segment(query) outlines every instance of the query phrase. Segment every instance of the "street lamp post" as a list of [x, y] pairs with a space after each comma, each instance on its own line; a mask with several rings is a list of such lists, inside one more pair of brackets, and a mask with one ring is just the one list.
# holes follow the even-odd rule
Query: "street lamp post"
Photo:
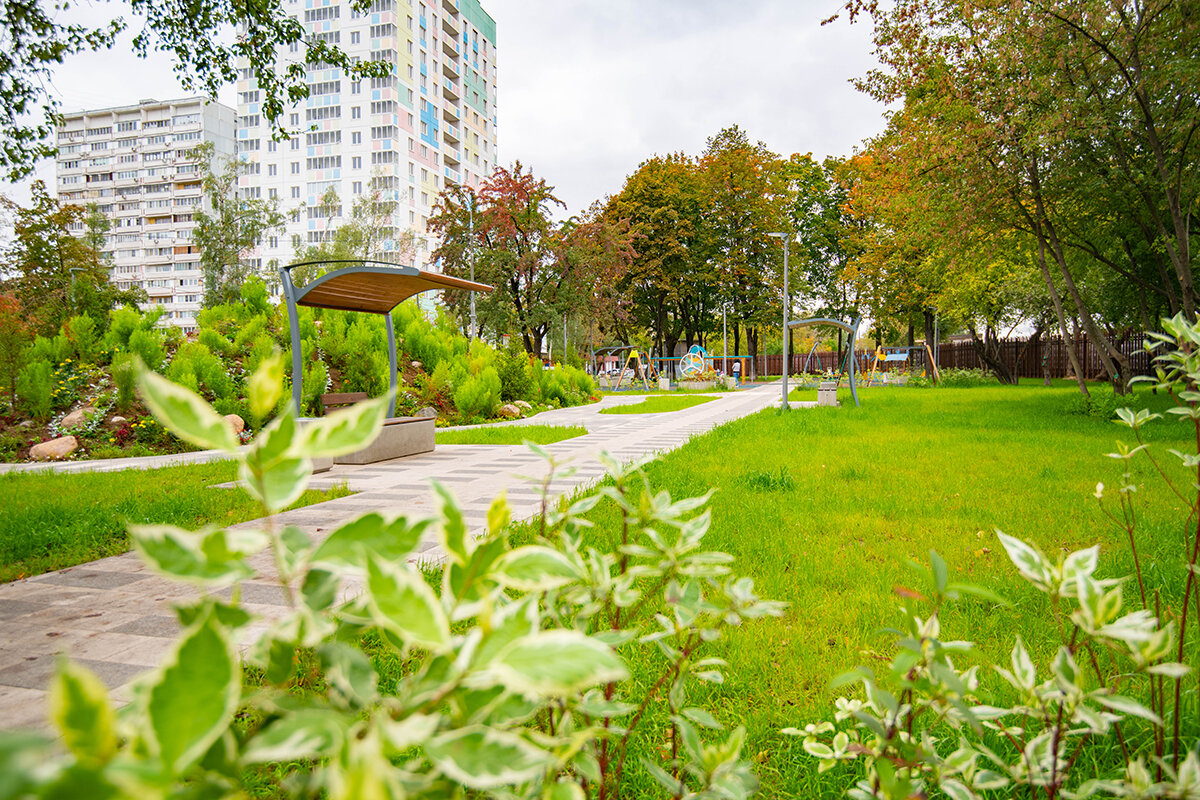
[[[475, 266], [474, 251], [473, 228], [474, 195], [472, 191], [469, 195], [470, 200], [469, 215], [468, 238], [468, 252], [470, 268], [470, 278], [473, 283], [475, 280]], [[475, 297], [475, 291], [470, 293], [470, 338], [474, 339], [477, 331]]]
[[790, 295], [788, 286], [789, 268], [789, 244], [793, 234], [782, 232], [772, 232], [768, 235], [782, 240], [784, 251], [784, 266], [783, 273], [784, 283], [783, 290], [784, 298], [783, 305], [782, 350], [783, 356], [782, 379], [782, 395], [781, 410], [789, 410], [788, 399], [788, 308]]

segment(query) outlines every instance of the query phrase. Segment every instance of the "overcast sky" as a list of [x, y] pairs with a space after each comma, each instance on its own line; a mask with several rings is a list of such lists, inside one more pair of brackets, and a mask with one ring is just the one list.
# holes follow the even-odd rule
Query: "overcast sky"
[[[883, 128], [882, 108], [848, 84], [873, 65], [868, 27], [840, 21], [821, 28], [820, 21], [840, 8], [839, 0], [755, 0], [739, 3], [710, 0], [482, 0], [498, 24], [498, 141], [502, 164], [520, 160], [555, 187], [571, 214], [620, 189], [624, 178], [646, 157], [672, 152], [700, 153], [708, 137], [735, 122], [779, 154], [845, 155]], [[144, 98], [167, 99], [183, 95], [165, 56], [141, 62], [125, 47], [110, 52], [72, 59], [57, 72], [53, 85], [67, 110], [129, 104]], [[102, 15], [124, 4], [98, 3], [85, 13]], [[52, 184], [53, 163], [44, 163], [38, 174]], [[9, 194], [24, 199], [24, 187], [7, 187]], [[233, 104], [231, 88], [220, 99]]]

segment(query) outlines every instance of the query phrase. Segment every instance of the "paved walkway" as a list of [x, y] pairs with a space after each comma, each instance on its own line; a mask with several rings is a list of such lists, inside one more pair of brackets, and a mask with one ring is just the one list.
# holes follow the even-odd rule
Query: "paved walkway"
[[[40, 726], [45, 719], [45, 691], [56, 653], [66, 652], [96, 672], [109, 686], [116, 701], [127, 702], [129, 682], [144, 670], [157, 665], [170, 648], [178, 629], [169, 603], [195, 594], [195, 589], [155, 576], [132, 552], [0, 586], [0, 728]], [[506, 491], [514, 520], [536, 515], [541, 495], [524, 477], [544, 477], [546, 463], [522, 446], [439, 445], [434, 453], [362, 466], [340, 465], [312, 479], [310, 486], [323, 488], [344, 482], [356, 494], [280, 514], [281, 522], [301, 527], [318, 542], [344, 521], [374, 509], [393, 514], [428, 515], [436, 508], [428, 483], [434, 479], [452, 489], [472, 530], [483, 529], [489, 504], [500, 491]], [[739, 391], [682, 411], [645, 415], [599, 415], [599, 409], [643, 400], [638, 396], [607, 396], [600, 404], [552, 411], [503, 424], [585, 425], [589, 434], [547, 446], [548, 452], [577, 466], [576, 474], [552, 488], [556, 497], [596, 482], [605, 472], [595, 457], [603, 451], [624, 462], [652, 453], [673, 450], [695, 435], [728, 421], [762, 410], [778, 402], [778, 386], [767, 385]], [[241, 588], [243, 605], [266, 620], [282, 612], [284, 601], [266, 553], [253, 560], [261, 575]], [[55, 466], [59, 469], [124, 469], [162, 465], [146, 458]], [[442, 558], [435, 540], [420, 544], [420, 558], [434, 563]], [[212, 460], [213, 454], [185, 454], [183, 461]]]

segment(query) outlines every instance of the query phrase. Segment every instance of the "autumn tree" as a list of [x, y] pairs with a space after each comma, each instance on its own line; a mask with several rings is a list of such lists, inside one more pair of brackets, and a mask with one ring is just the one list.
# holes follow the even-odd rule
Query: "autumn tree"
[[[489, 326], [497, 335], [511, 331], [518, 333], [528, 354], [541, 354], [546, 334], [568, 306], [572, 293], [568, 281], [573, 274], [563, 253], [562, 229], [552, 220], [553, 209], [563, 206], [549, 185], [517, 162], [511, 169], [498, 166], [481, 185], [477, 194], [467, 187], [455, 187], [442, 193], [428, 224], [430, 232], [438, 235], [442, 242], [432, 255], [441, 261], [445, 273], [468, 278], [473, 263], [476, 280], [493, 285], [496, 291], [476, 298], [480, 327]], [[462, 309], [455, 304], [466, 301], [446, 296], [445, 301], [461, 315]]]
[[79, 205], [64, 205], [51, 196], [42, 181], [35, 181], [31, 188], [31, 201], [29, 207], [23, 207], [6, 198], [1, 201], [12, 218], [12, 237], [2, 254], [10, 277], [4, 281], [4, 290], [15, 294], [28, 321], [36, 333], [53, 336], [70, 316], [86, 313], [96, 320], [107, 320], [109, 310], [116, 305], [144, 301], [146, 296], [143, 290], [121, 291], [111, 282], [107, 266], [100, 254], [88, 244], [87, 237], [76, 236], [75, 231], [86, 228], [87, 211]]
[[24, 351], [32, 335], [31, 330], [19, 301], [13, 293], [0, 294], [0, 377], [8, 394], [8, 407], [11, 412], [16, 406], [16, 379], [24, 361]]

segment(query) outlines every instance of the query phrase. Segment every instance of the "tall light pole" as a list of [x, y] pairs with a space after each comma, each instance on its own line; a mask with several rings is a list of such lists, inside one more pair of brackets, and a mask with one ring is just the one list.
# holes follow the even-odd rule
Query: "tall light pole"
[[[473, 232], [473, 214], [475, 202], [475, 196], [473, 190], [468, 189], [470, 198], [468, 236], [468, 253], [470, 268], [470, 281], [475, 282], [475, 266]], [[475, 297], [475, 293], [473, 290], [470, 294], [470, 338], [474, 340], [477, 331]]]
[[788, 399], [788, 308], [790, 295], [788, 286], [789, 266], [789, 244], [793, 234], [782, 232], [772, 232], [768, 235], [782, 240], [784, 251], [784, 267], [783, 272], [784, 282], [783, 291], [784, 297], [783, 306], [782, 349], [783, 357], [782, 380], [782, 399], [781, 410], [789, 410]]

